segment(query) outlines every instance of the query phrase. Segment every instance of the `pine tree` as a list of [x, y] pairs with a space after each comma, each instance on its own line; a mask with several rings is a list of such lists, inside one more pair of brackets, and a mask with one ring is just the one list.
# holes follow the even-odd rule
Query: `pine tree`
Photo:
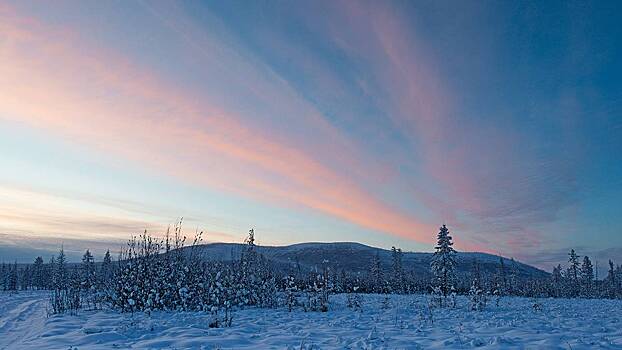
[[583, 294], [588, 297], [592, 296], [593, 292], [593, 288], [594, 274], [593, 266], [588, 256], [584, 256], [583, 263], [581, 267], [581, 280], [583, 288]]
[[249, 250], [253, 250], [255, 246], [255, 240], [254, 229], [250, 229], [249, 232], [247, 239], [246, 237], [246, 241]]
[[611, 298], [615, 298], [617, 293], [617, 287], [618, 282], [616, 277], [616, 273], [614, 267], [614, 262], [611, 260], [609, 260], [609, 265], [610, 269], [609, 269], [607, 278], [606, 279], [608, 287], [608, 297]]
[[372, 258], [370, 269], [370, 276], [372, 280], [371, 283], [373, 292], [383, 292], [384, 286], [384, 281], [379, 254], [378, 251]]
[[33, 287], [37, 289], [44, 289], [45, 287], [45, 278], [44, 263], [42, 257], [38, 256], [34, 261], [32, 269]]
[[291, 312], [296, 307], [297, 303], [297, 297], [296, 295], [297, 291], [297, 287], [293, 276], [287, 276], [285, 279], [285, 288], [284, 286], [285, 294], [285, 302], [288, 308], [288, 311]]
[[87, 249], [82, 258], [81, 273], [81, 284], [83, 289], [87, 290], [94, 286], [96, 277], [95, 274], [95, 267], [94, 258], [90, 251]]
[[55, 280], [56, 270], [56, 261], [54, 256], [53, 255], [50, 259], [50, 260], [45, 269], [46, 273], [45, 278], [46, 289], [52, 290], [55, 289], [55, 284], [56, 278]]
[[508, 286], [507, 286], [509, 295], [510, 294], [516, 294], [518, 291], [517, 283], [519, 274], [517, 264], [514, 259], [515, 258], [511, 258], [510, 261], [510, 274], [508, 280]]
[[62, 247], [59, 252], [57, 259], [56, 257], [55, 269], [53, 277], [53, 284], [55, 289], [66, 289], [68, 286], [68, 275], [66, 263], [66, 256]]
[[12, 267], [11, 266], [8, 275], [8, 280], [6, 286], [6, 290], [12, 291], [16, 291], [18, 288], [18, 271], [17, 262], [15, 262]]
[[7, 281], [7, 267], [4, 261], [0, 267], [0, 281], [1, 289], [4, 291], [6, 291]]
[[432, 284], [439, 293], [441, 298], [440, 303], [442, 307], [448, 296], [450, 296], [455, 288], [454, 285], [456, 279], [455, 274], [455, 251], [452, 246], [453, 246], [452, 238], [445, 224], [439, 228], [440, 230], [437, 237], [437, 246], [436, 246], [431, 265], [432, 273], [434, 278]]
[[393, 292], [400, 293], [404, 292], [404, 276], [402, 264], [402, 258], [403, 254], [401, 248], [392, 247], [391, 254], [392, 252], [392, 269], [393, 277], [392, 275], [393, 283]]
[[476, 259], [475, 259], [473, 263], [472, 280], [471, 287], [469, 293], [471, 305], [471, 310], [476, 311], [482, 311], [486, 307], [487, 301], [486, 295], [484, 291], [483, 292], [481, 277], [480, 266]]
[[112, 267], [113, 269], [111, 255], [109, 250], [107, 250], [105, 254], [101, 265], [99, 277], [99, 281], [101, 286], [107, 285], [112, 277]]
[[551, 276], [553, 288], [553, 293], [555, 297], [560, 297], [561, 295], [563, 277], [562, 274], [562, 268], [560, 264], [558, 264], [555, 268], [554, 266]]
[[574, 249], [571, 249], [570, 253], [567, 255], [569, 255], [569, 259], [568, 276], [572, 281], [578, 281], [579, 274], [580, 268], [579, 257], [576, 253]]
[[259, 286], [262, 282], [260, 276], [262, 267], [258, 258], [255, 242], [255, 234], [254, 229], [250, 229], [247, 237], [245, 241], [246, 246], [242, 253], [239, 263], [240, 265], [240, 293], [239, 298], [244, 305], [257, 305], [260, 301], [260, 296], [257, 291], [261, 290]]
[[507, 282], [506, 270], [503, 257], [499, 256], [499, 263], [497, 281], [497, 293], [501, 296], [506, 294], [508, 289]]
[[27, 290], [32, 288], [32, 273], [30, 265], [26, 265], [21, 271], [21, 274], [19, 280], [19, 288], [22, 290]]
[[569, 266], [567, 270], [567, 278], [569, 279], [570, 287], [570, 293], [573, 297], [577, 295], [580, 288], [580, 283], [579, 279], [580, 273], [580, 268], [579, 257], [572, 248], [569, 254]]

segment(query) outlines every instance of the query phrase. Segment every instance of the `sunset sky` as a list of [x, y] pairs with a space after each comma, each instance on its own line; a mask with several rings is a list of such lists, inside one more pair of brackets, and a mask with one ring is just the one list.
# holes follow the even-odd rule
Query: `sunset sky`
[[248, 228], [255, 227], [259, 244], [278, 245], [310, 241], [354, 241], [385, 248], [395, 245], [410, 251], [431, 251], [439, 225], [446, 223], [454, 235], [457, 249], [501, 254], [550, 270], [553, 263], [563, 262], [570, 247], [605, 264], [610, 257], [622, 263], [622, 31], [620, 2], [458, 1], [231, 1], [0, 1], [0, 261], [26, 261], [64, 246], [73, 259], [89, 247], [99, 259], [107, 247], [116, 250], [129, 236], [147, 229], [158, 235], [183, 215], [185, 232], [205, 231], [205, 241], [241, 242]]

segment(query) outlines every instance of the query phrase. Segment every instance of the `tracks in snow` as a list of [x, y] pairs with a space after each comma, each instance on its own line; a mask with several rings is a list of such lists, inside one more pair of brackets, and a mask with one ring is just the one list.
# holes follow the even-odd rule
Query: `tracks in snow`
[[28, 341], [45, 322], [46, 314], [45, 306], [47, 294], [39, 292], [23, 292], [16, 294], [0, 293], [0, 335], [0, 350], [11, 349], [19, 349], [20, 345]]

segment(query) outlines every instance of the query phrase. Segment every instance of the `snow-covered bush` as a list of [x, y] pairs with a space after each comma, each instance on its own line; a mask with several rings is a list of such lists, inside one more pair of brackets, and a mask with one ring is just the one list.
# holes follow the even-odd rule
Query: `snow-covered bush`
[[362, 305], [361, 298], [360, 294], [355, 292], [356, 293], [348, 293], [347, 296], [347, 307], [351, 309], [358, 310], [360, 311], [362, 309]]
[[285, 304], [290, 312], [294, 310], [298, 304], [297, 299], [297, 295], [298, 289], [296, 285], [295, 280], [293, 276], [286, 276], [284, 285], [285, 284], [284, 288], [285, 294]]
[[386, 310], [392, 308], [392, 304], [390, 299], [389, 296], [385, 296], [382, 301], [381, 305], [381, 309]]
[[469, 294], [470, 306], [471, 310], [476, 311], [480, 311], [484, 310], [487, 304], [487, 296], [486, 294], [475, 281], [474, 281], [470, 290]]
[[543, 306], [539, 299], [534, 297], [534, 298], [531, 299], [532, 310], [535, 312], [539, 312], [542, 311]]
[[472, 281], [469, 293], [470, 306], [471, 310], [476, 311], [481, 311], [486, 308], [487, 300], [487, 293], [483, 290], [482, 285], [482, 278], [479, 263], [475, 259], [473, 265], [472, 277]]
[[200, 311], [209, 312], [212, 316], [211, 327], [219, 327], [231, 323], [231, 310], [235, 307], [257, 306], [262, 307], [275, 307], [277, 303], [277, 287], [276, 277], [263, 257], [255, 251], [254, 230], [250, 231], [247, 243], [239, 259], [230, 263], [203, 261], [198, 254], [199, 234], [190, 247], [184, 245], [186, 238], [181, 235], [181, 221], [174, 229], [172, 235], [168, 230], [164, 239], [158, 240], [145, 232], [141, 236], [132, 238], [120, 258], [119, 267], [113, 275], [112, 292], [109, 299], [112, 306], [123, 312], [150, 312], [154, 310], [177, 311]]
[[220, 306], [213, 305], [210, 310], [211, 318], [208, 325], [209, 328], [214, 328], [231, 327], [233, 317], [231, 311], [231, 306], [229, 302], [230, 301], [226, 301], [223, 306], [219, 307]]

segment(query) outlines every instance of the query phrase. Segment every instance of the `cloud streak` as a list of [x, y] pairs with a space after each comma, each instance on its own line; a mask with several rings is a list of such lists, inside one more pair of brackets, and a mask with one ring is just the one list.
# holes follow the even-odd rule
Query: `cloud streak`
[[25, 19], [5, 7], [2, 12], [0, 59], [0, 85], [5, 92], [0, 97], [3, 118], [16, 120], [49, 131], [80, 144], [119, 156], [187, 181], [282, 205], [294, 205], [319, 211], [363, 227], [429, 243], [429, 226], [392, 208], [296, 145], [282, 142], [279, 136], [253, 127], [234, 111], [225, 110], [207, 98], [185, 90], [111, 52], [90, 46], [70, 31], [49, 26], [32, 19]]
[[[414, 240], [412, 247], [429, 248], [439, 224], [448, 223], [460, 248], [537, 259], [526, 253], [560, 246], [567, 235], [579, 242], [574, 216], [603, 210], [583, 207], [590, 191], [612, 202], [619, 190], [616, 144], [615, 101], [581, 86], [592, 70], [573, 71], [578, 64], [597, 60], [582, 36], [555, 30], [542, 42], [541, 28], [550, 28], [545, 18], [527, 16], [502, 4], [469, 6], [465, 9], [434, 3], [322, 1], [304, 4], [246, 4], [242, 7], [225, 3], [130, 3], [123, 9], [97, 4], [88, 11], [78, 3], [52, 13], [0, 4], [0, 121], [32, 127], [83, 150], [105, 169], [112, 158], [116, 168], [142, 168], [154, 178], [165, 174], [167, 183], [200, 189], [227, 203], [249, 203], [249, 215], [286, 212], [310, 230], [328, 227], [369, 234], [369, 243], [378, 232], [387, 242]], [[134, 209], [131, 215], [106, 215], [114, 225], [106, 228], [95, 218], [77, 218], [73, 224], [96, 230], [120, 231], [132, 226], [158, 221]], [[39, 227], [72, 222], [67, 210], [40, 219]], [[5, 220], [23, 220], [24, 215], [6, 205]], [[550, 37], [563, 33], [570, 44], [551, 47]], [[548, 54], [553, 52], [559, 66], [540, 59]], [[88, 13], [96, 13], [106, 20], [91, 22]], [[595, 176], [603, 167], [609, 174]], [[118, 204], [136, 209], [136, 203]], [[615, 46], [608, 42], [601, 53]], [[68, 192], [89, 192], [68, 187]], [[93, 206], [102, 199], [91, 198]]]
[[[431, 44], [417, 36], [417, 17], [410, 19], [410, 26], [396, 6], [371, 2], [352, 3], [343, 1], [334, 3], [332, 23], [346, 23], [352, 29], [344, 30], [327, 24], [327, 35], [351, 57], [360, 57], [372, 78], [366, 84], [386, 117], [404, 136], [409, 145], [402, 154], [402, 159], [411, 159], [411, 168], [420, 172], [419, 181], [406, 185], [417, 199], [469, 236], [463, 243], [470, 248], [484, 249], [483, 242], [509, 253], [522, 250], [517, 241], [541, 242], [543, 233], [533, 227], [558, 220], [561, 210], [576, 202], [577, 173], [581, 160], [581, 153], [576, 140], [576, 128], [568, 118], [556, 120], [549, 115], [547, 122], [553, 122], [559, 132], [553, 137], [558, 144], [548, 144], [539, 139], [539, 123], [535, 122], [522, 129], [513, 129], [502, 124], [511, 117], [503, 118], [493, 115], [472, 115], [465, 111], [456, 99], [459, 94], [448, 85], [438, 57], [430, 50]], [[568, 101], [562, 96], [554, 107], [564, 109]], [[566, 115], [576, 113], [577, 108], [571, 107]]]

